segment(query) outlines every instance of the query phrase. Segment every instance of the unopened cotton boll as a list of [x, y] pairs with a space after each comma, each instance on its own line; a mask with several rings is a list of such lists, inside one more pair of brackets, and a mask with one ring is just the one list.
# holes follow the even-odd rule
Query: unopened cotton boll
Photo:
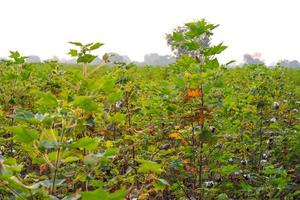
[[276, 110], [279, 109], [279, 103], [278, 102], [274, 102], [274, 107]]

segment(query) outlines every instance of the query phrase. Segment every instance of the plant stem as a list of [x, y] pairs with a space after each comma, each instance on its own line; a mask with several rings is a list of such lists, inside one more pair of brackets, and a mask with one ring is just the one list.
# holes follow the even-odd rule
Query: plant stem
[[262, 120], [263, 122], [263, 118], [262, 109], [260, 109], [260, 114], [259, 112], [260, 117], [259, 126], [259, 134], [260, 140], [259, 147], [260, 151], [258, 163], [258, 169], [262, 168], [261, 167], [261, 163], [263, 151], [262, 147], [263, 139], [262, 127], [263, 123]]
[[[53, 195], [55, 192], [55, 185], [57, 173], [59, 165], [59, 160], [61, 149], [61, 147], [59, 147], [57, 151], [57, 155], [55, 165], [53, 180], [51, 194]], [[60, 144], [62, 144], [64, 135], [63, 119], [62, 118], [62, 122], [61, 133]]]
[[[13, 132], [11, 132], [10, 137], [10, 156], [13, 157], [14, 155], [13, 151], [14, 143], [13, 139], [14, 135]], [[10, 116], [11, 114], [11, 121], [10, 126], [14, 126], [14, 118], [12, 116], [14, 113], [14, 106], [12, 106]]]
[[86, 77], [87, 75], [87, 64], [85, 63], [83, 63], [83, 76]]
[[[203, 151], [202, 153], [203, 147], [203, 141], [201, 141], [201, 135], [203, 134], [204, 130], [204, 121], [203, 124], [201, 126], [201, 133], [199, 139], [200, 137], [200, 149], [199, 166], [199, 178], [198, 187], [200, 187], [199, 200], [202, 200], [202, 196], [203, 198], [201, 187], [202, 189], [202, 183], [203, 163]], [[202, 83], [200, 83], [201, 99], [201, 117], [203, 117], [204, 113], [204, 94], [203, 87]], [[200, 78], [201, 80], [202, 72], [202, 67], [203, 67], [201, 63], [201, 58], [198, 59], [200, 66]]]

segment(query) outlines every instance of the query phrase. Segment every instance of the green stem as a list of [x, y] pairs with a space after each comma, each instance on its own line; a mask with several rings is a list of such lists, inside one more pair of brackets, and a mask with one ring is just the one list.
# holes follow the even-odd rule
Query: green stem
[[[55, 184], [58, 170], [59, 166], [59, 160], [61, 149], [61, 147], [59, 147], [57, 151], [57, 155], [55, 165], [53, 180], [51, 194], [53, 195], [55, 192]], [[64, 135], [63, 123], [63, 119], [62, 122], [61, 133], [60, 144], [62, 144]]]

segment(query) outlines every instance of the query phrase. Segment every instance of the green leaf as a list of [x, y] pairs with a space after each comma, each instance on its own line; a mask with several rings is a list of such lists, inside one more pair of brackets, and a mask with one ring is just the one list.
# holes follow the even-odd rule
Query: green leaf
[[97, 112], [99, 110], [99, 106], [98, 105], [91, 97], [87, 96], [77, 96], [72, 103], [73, 106], [78, 107], [86, 111], [87, 112]]
[[103, 155], [105, 157], [113, 157], [116, 153], [118, 149], [116, 148], [110, 148], [106, 149]]
[[91, 63], [97, 56], [89, 54], [84, 54], [86, 55], [81, 56], [77, 59], [77, 63]]
[[188, 33], [187, 31], [187, 36], [189, 36], [191, 38], [197, 37], [201, 35], [207, 31], [206, 23], [205, 20], [199, 20], [201, 21], [187, 23], [185, 24], [189, 29]]
[[78, 42], [70, 42], [68, 43], [72, 44], [76, 46], [80, 46], [79, 47], [83, 46], [82, 43]]
[[105, 44], [101, 43], [98, 43], [100, 42], [93, 44], [89, 49], [91, 50], [95, 50], [99, 48], [103, 45]]
[[67, 196], [62, 199], [63, 200], [77, 200], [81, 198], [80, 194], [76, 193], [74, 194], [72, 194]]
[[242, 191], [249, 192], [253, 191], [252, 190], [252, 186], [244, 182], [240, 183], [240, 185], [241, 189], [242, 187]]
[[15, 59], [19, 58], [20, 57], [20, 53], [17, 51], [10, 51], [10, 56], [8, 57]]
[[18, 192], [22, 192], [26, 194], [29, 194], [29, 192], [25, 185], [17, 179], [17, 177], [9, 175], [4, 175], [0, 174], [0, 178], [1, 182], [4, 182], [15, 190], [20, 191]]
[[210, 56], [222, 53], [227, 47], [228, 46], [224, 46], [223, 43], [219, 43], [221, 44], [214, 46], [207, 49], [207, 51], [205, 51], [205, 55]]
[[98, 147], [99, 142], [98, 142], [97, 138], [83, 137], [85, 138], [82, 138], [77, 141], [73, 144], [70, 146], [73, 148], [84, 148], [88, 150], [96, 150]]
[[37, 139], [38, 139], [39, 135], [37, 131], [35, 130], [23, 127], [15, 127], [17, 126], [9, 128], [11, 129], [9, 130], [12, 131], [14, 135], [14, 139], [19, 142], [23, 143], [28, 144], [32, 142]]
[[154, 187], [158, 190], [162, 191], [163, 190], [168, 186], [169, 186], [169, 183], [164, 179], [156, 179], [154, 185]]
[[150, 161], [140, 160], [139, 162], [143, 163], [139, 166], [138, 171], [142, 173], [152, 173], [150, 172], [154, 173], [159, 174], [163, 172], [163, 170], [160, 165], [161, 164], [159, 164], [155, 162]]
[[227, 195], [228, 194], [223, 193], [218, 195], [218, 200], [228, 200], [229, 199]]
[[176, 42], [180, 42], [184, 40], [184, 36], [182, 34], [175, 32], [173, 32], [173, 34], [171, 38], [172, 40]]
[[108, 102], [110, 103], [114, 103], [122, 99], [123, 97], [123, 93], [121, 92], [115, 92], [111, 93], [108, 97]]
[[53, 129], [44, 129], [41, 134], [40, 137], [40, 145], [46, 148], [48, 148], [48, 149], [57, 147], [58, 144], [57, 139], [57, 135], [54, 131]]
[[83, 192], [81, 193], [82, 199], [83, 200], [108, 200], [108, 196], [109, 196], [107, 192], [102, 189], [97, 189], [97, 190], [90, 192]]
[[17, 111], [15, 115], [14, 114], [13, 118], [26, 121], [34, 118], [34, 116], [31, 112], [25, 111]]
[[64, 159], [64, 163], [71, 163], [79, 160], [81, 159], [75, 156], [70, 156]]
[[73, 57], [76, 57], [78, 55], [78, 51], [75, 49], [70, 49], [69, 53], [67, 53]]
[[86, 155], [83, 160], [84, 164], [89, 167], [94, 167], [98, 165], [96, 164], [98, 164], [100, 160], [97, 156], [93, 154], [88, 154], [90, 155]]
[[53, 108], [58, 106], [58, 103], [56, 98], [53, 94], [49, 93], [41, 93], [40, 95], [41, 97], [39, 101], [36, 103], [47, 108]]
[[95, 188], [102, 188], [103, 186], [103, 181], [101, 180], [91, 180], [90, 184]]
[[222, 167], [220, 171], [221, 175], [227, 175], [233, 173], [233, 172], [237, 171], [238, 167], [237, 169], [237, 165], [228, 165], [223, 167]]
[[186, 42], [185, 45], [188, 49], [190, 51], [196, 50], [199, 49], [200, 46], [198, 42], [190, 41], [188, 42]]
[[183, 87], [185, 87], [186, 84], [183, 78], [179, 77], [177, 77], [174, 79], [174, 83], [178, 86]]
[[109, 117], [109, 121], [113, 123], [125, 124], [123, 123], [125, 123], [126, 115], [118, 112], [116, 113], [112, 116]]
[[8, 165], [16, 165], [17, 163], [16, 159], [14, 158], [6, 158], [3, 163], [3, 164]]
[[111, 200], [124, 200], [126, 196], [128, 193], [126, 190], [121, 189], [114, 192], [115, 193], [109, 194], [109, 195], [108, 199]]
[[97, 190], [89, 192], [82, 192], [81, 195], [82, 196], [82, 200], [124, 200], [128, 192], [127, 191], [122, 189], [118, 190], [113, 193], [109, 193], [102, 189], [97, 189]]
[[231, 64], [236, 63], [236, 60], [231, 60], [225, 64], [227, 66]]
[[113, 91], [114, 89], [115, 84], [115, 80], [110, 78], [105, 80], [104, 80], [101, 86], [101, 88], [104, 92], [109, 93]]

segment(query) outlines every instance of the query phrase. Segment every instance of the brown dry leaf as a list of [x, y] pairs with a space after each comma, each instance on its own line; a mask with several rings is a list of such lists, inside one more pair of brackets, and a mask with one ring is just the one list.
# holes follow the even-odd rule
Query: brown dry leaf
[[39, 168], [40, 174], [41, 174], [46, 171], [47, 167], [47, 164], [45, 163], [43, 164], [41, 164]]
[[185, 140], [181, 140], [181, 144], [184, 146], [187, 146], [189, 143]]
[[190, 172], [195, 173], [196, 171], [195, 167], [194, 166], [190, 164], [186, 164], [185, 167], [186, 170]]
[[198, 124], [203, 126], [205, 121], [205, 120], [204, 116], [201, 116], [198, 120]]
[[187, 95], [189, 94], [183, 94], [182, 97], [184, 102], [186, 102], [190, 100], [188, 99], [192, 98]]

